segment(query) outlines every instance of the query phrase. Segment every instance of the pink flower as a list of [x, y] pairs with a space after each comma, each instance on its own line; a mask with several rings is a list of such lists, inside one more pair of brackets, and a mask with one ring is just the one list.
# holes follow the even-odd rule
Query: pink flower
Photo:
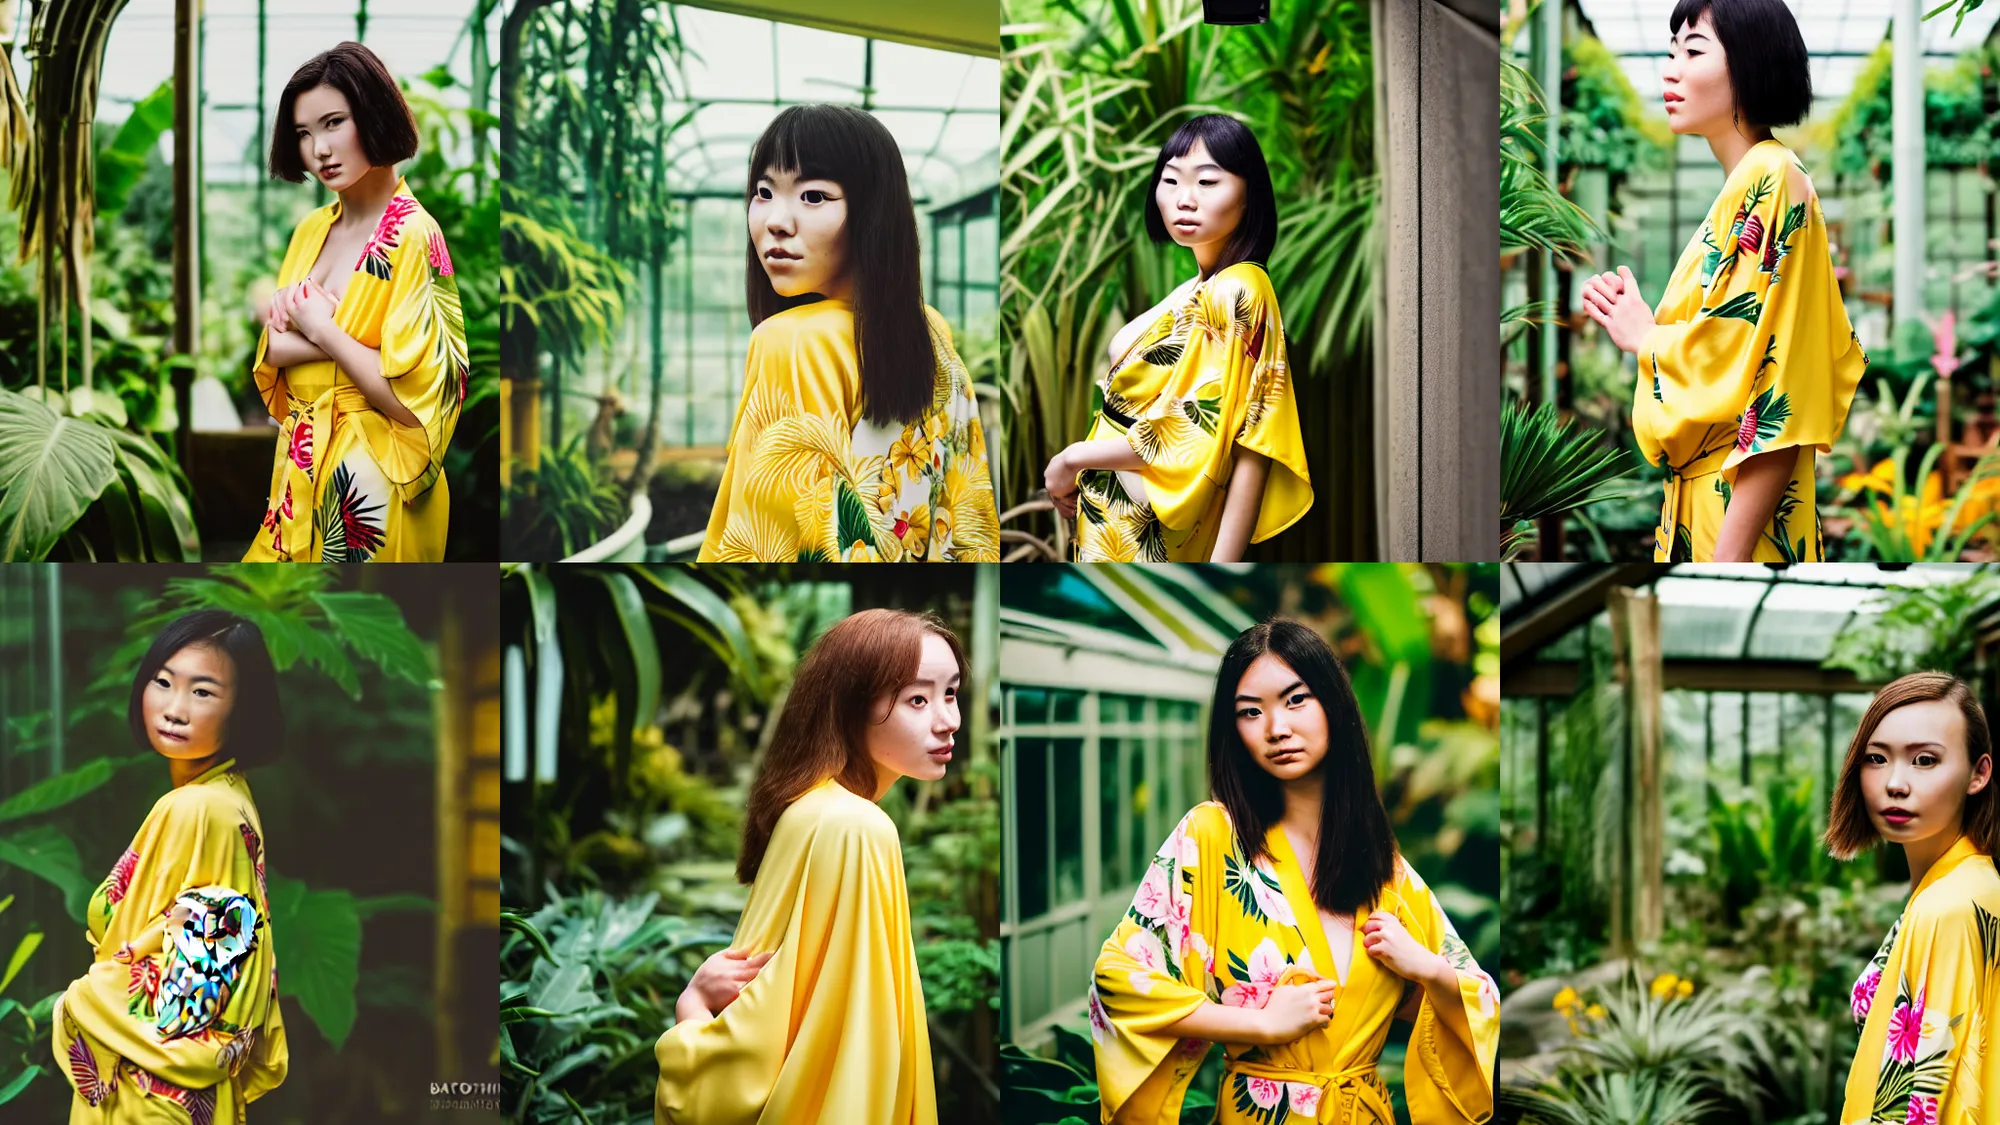
[[1265, 871], [1263, 865], [1265, 861], [1260, 860], [1250, 871], [1245, 872], [1244, 876], [1252, 891], [1253, 898], [1257, 906], [1267, 917], [1281, 925], [1289, 927], [1297, 925], [1297, 921], [1274, 876]]
[[1143, 918], [1158, 923], [1168, 917], [1170, 906], [1169, 900], [1171, 889], [1164, 871], [1159, 866], [1150, 866], [1136, 893], [1133, 905], [1134, 910]]
[[1249, 979], [1231, 985], [1223, 991], [1220, 1001], [1226, 1005], [1249, 1008], [1262, 1008], [1268, 1000], [1271, 990], [1276, 987], [1287, 963], [1284, 957], [1272, 939], [1266, 937], [1253, 951], [1248, 961]]
[[1136, 930], [1123, 944], [1124, 951], [1134, 962], [1147, 971], [1156, 973], [1165, 971], [1166, 964], [1164, 948], [1154, 934], [1146, 930]]
[[1909, 1100], [1905, 1125], [1938, 1125], [1938, 1103], [1935, 1096], [1927, 1095], [1912, 1095]]
[[1891, 1016], [1887, 1043], [1891, 1059], [1898, 1062], [1911, 1062], [1915, 1060], [1920, 1040], [1924, 1009], [1924, 996], [1921, 992], [1913, 1005], [1899, 1003]]
[[309, 419], [301, 419], [294, 427], [288, 454], [293, 463], [302, 470], [310, 472], [313, 465], [313, 441], [312, 426]]
[[1284, 1090], [1284, 1084], [1274, 1080], [1260, 1077], [1242, 1076], [1242, 1080], [1253, 1102], [1261, 1109], [1271, 1109], [1277, 1106]]
[[1322, 1092], [1318, 1087], [1303, 1083], [1287, 1083], [1290, 1111], [1316, 1119]]
[[126, 897], [139, 855], [133, 850], [128, 848], [116, 863], [111, 873], [110, 884], [106, 892], [107, 904], [116, 905]]
[[1852, 1013], [1857, 1022], [1865, 1020], [1872, 1007], [1872, 1001], [1880, 984], [1881, 976], [1880, 969], [1872, 967], [1854, 983], [1852, 994]]
[[1088, 1012], [1093, 1041], [1101, 1043], [1110, 1033], [1112, 1029], [1109, 1017], [1102, 1003], [1100, 995], [1094, 983], [1088, 993]]
[[454, 269], [441, 231], [433, 230], [428, 238], [429, 263], [441, 275], [453, 275]]

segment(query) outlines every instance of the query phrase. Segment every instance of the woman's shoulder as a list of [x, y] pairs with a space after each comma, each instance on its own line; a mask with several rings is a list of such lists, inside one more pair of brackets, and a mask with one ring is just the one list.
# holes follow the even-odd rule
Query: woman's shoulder
[[807, 342], [831, 339], [853, 341], [853, 313], [851, 307], [841, 302], [821, 300], [789, 308], [768, 317], [754, 328], [751, 335], [751, 342], [759, 347], [788, 348]]
[[899, 848], [899, 837], [893, 821], [877, 804], [856, 794], [837, 781], [828, 781], [800, 796], [781, 814], [774, 833], [803, 833], [820, 840], [855, 838]]
[[1213, 275], [1201, 288], [1207, 298], [1230, 307], [1247, 306], [1252, 309], [1276, 307], [1275, 293], [1268, 274], [1262, 265], [1253, 261], [1243, 261], [1231, 265]]
[[1812, 191], [1809, 174], [1796, 154], [1781, 142], [1773, 140], [1755, 145], [1743, 156], [1743, 163], [1750, 173], [1742, 178], [1746, 191], [1763, 181], [1783, 180], [1787, 184], [1788, 197], [1800, 197]]
[[1905, 923], [1924, 922], [1935, 924], [1973, 923], [1979, 921], [1981, 915], [2000, 916], [2000, 872], [1991, 856], [1976, 854], [1961, 862], [1911, 900], [1905, 912]]
[[177, 786], [161, 796], [153, 807], [152, 816], [177, 819], [203, 817], [234, 822], [242, 817], [243, 811], [250, 802], [247, 786], [242, 784], [239, 776], [232, 772], [201, 782]]

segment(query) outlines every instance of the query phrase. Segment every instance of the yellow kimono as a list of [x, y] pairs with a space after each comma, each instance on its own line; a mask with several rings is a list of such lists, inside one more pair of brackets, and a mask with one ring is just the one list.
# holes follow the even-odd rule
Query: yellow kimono
[[1650, 329], [1640, 346], [1632, 425], [1646, 459], [1670, 470], [1656, 537], [1656, 561], [1712, 561], [1739, 464], [1753, 455], [1796, 448], [1793, 475], [1754, 551], [1755, 561], [1819, 561], [1823, 556], [1815, 492], [1815, 452], [1827, 452], [1840, 432], [1867, 361], [1850, 324], [1834, 276], [1824, 218], [1810, 181], [1789, 150], [1775, 140], [1755, 144], [1732, 171], [1705, 221], [1678, 261]]
[[[1177, 1123], [1186, 1089], [1210, 1045], [1202, 1040], [1177, 1040], [1163, 1030], [1210, 1002], [1261, 1009], [1274, 987], [1339, 976], [1316, 905], [1282, 828], [1274, 826], [1267, 837], [1270, 858], [1246, 864], [1224, 807], [1211, 801], [1193, 808], [1158, 851], [1128, 911], [1098, 955], [1089, 1011], [1105, 1123]], [[1278, 1047], [1228, 1046], [1223, 1087], [1217, 1094], [1219, 1125], [1394, 1125], [1389, 1092], [1375, 1070], [1407, 982], [1375, 963], [1364, 949], [1359, 923], [1330, 1027]], [[1419, 876], [1399, 857], [1395, 882], [1383, 891], [1379, 908], [1393, 912], [1413, 937], [1457, 966], [1462, 1008], [1442, 1013], [1425, 997], [1410, 1042], [1403, 1083], [1414, 1125], [1485, 1123], [1493, 1112], [1499, 1009], [1498, 987], [1477, 965]]]
[[1261, 453], [1271, 461], [1250, 542], [1267, 540], [1296, 522], [1312, 505], [1312, 491], [1291, 384], [1278, 305], [1265, 270], [1247, 261], [1219, 271], [1148, 327], [1096, 385], [1098, 413], [1086, 440], [1123, 437], [1146, 464], [1130, 474], [1092, 468], [1078, 474], [1077, 561], [1208, 561], [1215, 542], [1238, 447]]
[[75, 1092], [69, 1120], [74, 1125], [232, 1125], [244, 1119], [244, 1107], [283, 1082], [289, 1055], [277, 995], [277, 970], [266, 891], [261, 823], [247, 783], [231, 759], [159, 798], [120, 860], [90, 899], [85, 924], [96, 956], [88, 972], [61, 994], [52, 1017], [54, 1055]]
[[[359, 259], [335, 312], [335, 323], [357, 342], [380, 351], [380, 373], [421, 426], [406, 426], [381, 415], [333, 361], [315, 361], [280, 370], [265, 362], [269, 330], [260, 336], [254, 379], [272, 417], [281, 423], [265, 517], [244, 561], [442, 561], [450, 502], [442, 464], [467, 391], [469, 363], [457, 283], [441, 229], [401, 183]], [[341, 205], [338, 201], [307, 216], [295, 229], [279, 272], [280, 287], [303, 280], [316, 262]]]
[[935, 1089], [922, 989], [917, 972], [900, 845], [894, 823], [873, 803], [829, 779], [799, 798], [779, 817], [731, 945], [750, 954], [777, 951], [738, 996], [712, 1020], [676, 1024], [658, 1039], [655, 1121], [666, 1125], [936, 1125]]
[[1852, 990], [1853, 1013], [1860, 1030], [1860, 1041], [1846, 1086], [1841, 1125], [1995, 1125], [2000, 1122], [2000, 1049], [1991, 1044], [2000, 1015], [2000, 878], [1992, 858], [1980, 852], [1970, 838], [1962, 837], [1927, 872], [1879, 950]]
[[974, 390], [942, 315], [926, 307], [935, 362], [933, 406], [914, 422], [881, 426], [865, 420], [851, 305], [830, 298], [787, 310], [762, 322], [750, 336], [743, 397], [732, 427], [728, 459], [698, 559], [703, 562], [874, 561], [999, 562], [998, 521]]

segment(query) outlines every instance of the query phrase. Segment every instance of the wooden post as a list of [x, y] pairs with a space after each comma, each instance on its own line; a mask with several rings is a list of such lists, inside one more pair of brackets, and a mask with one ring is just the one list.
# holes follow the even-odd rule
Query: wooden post
[[177, 413], [176, 450], [180, 468], [191, 478], [193, 364], [200, 350], [200, 235], [200, 198], [201, 178], [199, 136], [201, 29], [201, 0], [176, 0], [174, 53], [173, 284], [174, 319], [173, 336], [175, 354], [188, 358], [188, 365], [175, 368], [170, 379]]
[[1611, 593], [1609, 607], [1617, 647], [1619, 675], [1626, 689], [1626, 740], [1621, 804], [1625, 811], [1620, 870], [1615, 899], [1623, 916], [1614, 916], [1614, 927], [1621, 953], [1629, 954], [1638, 947], [1658, 940], [1664, 932], [1664, 806], [1662, 796], [1662, 712], [1663, 670], [1658, 601], [1650, 591], [1619, 587]]

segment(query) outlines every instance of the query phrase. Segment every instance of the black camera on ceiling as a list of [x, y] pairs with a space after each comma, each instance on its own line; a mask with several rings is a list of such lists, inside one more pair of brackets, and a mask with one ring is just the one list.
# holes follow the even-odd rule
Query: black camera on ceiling
[[1270, 0], [1203, 0], [1204, 22], [1213, 25], [1249, 25], [1268, 23], [1270, 16]]

